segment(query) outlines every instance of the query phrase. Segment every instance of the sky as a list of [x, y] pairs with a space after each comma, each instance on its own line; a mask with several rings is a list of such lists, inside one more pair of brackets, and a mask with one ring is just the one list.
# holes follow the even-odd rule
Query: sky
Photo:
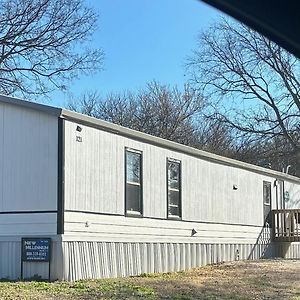
[[185, 59], [195, 47], [197, 38], [200, 32], [206, 28], [222, 14], [220, 12], [200, 1], [191, 0], [86, 0], [88, 4], [94, 8], [99, 15], [98, 27], [91, 42], [91, 46], [101, 48], [105, 54], [103, 65], [103, 70], [92, 76], [82, 76], [70, 84], [70, 92], [64, 93], [58, 91], [53, 93], [49, 104], [57, 106], [66, 106], [70, 97], [79, 98], [85, 91], [96, 90], [103, 96], [113, 92], [121, 92], [127, 90], [133, 91], [143, 88], [148, 81], [157, 80], [163, 84], [176, 85], [180, 88], [186, 81], [184, 66]]

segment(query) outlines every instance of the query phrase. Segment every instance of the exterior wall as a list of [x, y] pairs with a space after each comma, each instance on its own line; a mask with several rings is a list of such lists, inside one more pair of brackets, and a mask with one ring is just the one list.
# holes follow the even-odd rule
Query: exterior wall
[[293, 209], [294, 208], [300, 208], [300, 185], [298, 185], [294, 183], [286, 181], [285, 182], [285, 187], [284, 185], [285, 195], [285, 208], [289, 209], [289, 208]]
[[[76, 131], [76, 123], [65, 121], [65, 211], [79, 211], [109, 214], [124, 215], [124, 156], [125, 146], [142, 151], [143, 155], [143, 216], [150, 218], [166, 219], [167, 213], [167, 193], [166, 162], [167, 158], [173, 158], [181, 161], [182, 171], [182, 220], [261, 226], [263, 225], [263, 180], [270, 181], [272, 185], [272, 199], [275, 199], [276, 190], [273, 184], [275, 178], [217, 163], [203, 160], [198, 158], [145, 143], [90, 127], [79, 125], [83, 128], [80, 133]], [[82, 142], [75, 141], [78, 135], [82, 137]], [[238, 189], [234, 190], [232, 185], [237, 185]]]
[[[281, 185], [275, 183], [276, 177], [264, 175], [235, 167], [197, 158], [193, 156], [129, 138], [69, 121], [65, 121], [65, 191], [64, 233], [62, 243], [64, 262], [62, 279], [67, 280], [128, 276], [154, 272], [172, 272], [213, 263], [243, 259], [254, 259], [274, 257], [280, 252], [278, 245], [271, 243], [271, 229], [264, 227], [263, 212], [263, 181], [271, 182], [271, 208], [283, 208]], [[143, 218], [125, 217], [125, 191], [125, 147], [142, 151], [143, 168]], [[167, 158], [181, 160], [182, 176], [182, 220], [167, 220], [167, 181], [166, 166]], [[296, 203], [297, 193], [291, 193], [291, 199]], [[288, 187], [294, 191], [299, 188], [293, 183]], [[293, 253], [300, 258], [300, 251], [298, 247]], [[77, 124], [82, 128], [81, 132], [76, 131]], [[191, 236], [192, 229], [196, 230], [196, 234]], [[233, 185], [238, 186], [237, 190], [233, 190]], [[80, 143], [77, 137], [81, 137]]]
[[0, 228], [1, 236], [9, 236], [20, 235], [25, 236], [40, 235], [51, 235], [56, 233], [57, 213], [21, 213], [15, 214], [11, 213], [7, 214], [0, 214]]
[[[191, 243], [236, 243], [253, 244], [257, 243], [261, 244], [270, 242], [270, 229], [257, 226], [235, 225], [216, 223], [194, 222], [167, 220], [162, 220], [147, 218], [133, 218], [121, 216], [113, 216], [74, 212], [65, 212], [65, 233], [64, 237], [73, 240], [98, 240], [110, 242], [126, 241], [131, 242], [147, 242], [151, 243], [158, 242]], [[198, 232], [191, 237], [192, 228]]]
[[0, 235], [17, 234], [23, 233], [28, 234], [38, 233], [43, 234], [56, 234], [57, 187], [58, 128], [57, 117], [38, 111], [4, 103], [0, 103]]

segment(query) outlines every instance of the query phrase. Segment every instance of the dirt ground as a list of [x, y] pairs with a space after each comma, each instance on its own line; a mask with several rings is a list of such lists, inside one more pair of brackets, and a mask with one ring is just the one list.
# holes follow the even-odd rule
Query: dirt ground
[[160, 274], [144, 274], [138, 277], [132, 277], [117, 279], [111, 279], [79, 281], [73, 283], [61, 282], [48, 283], [44, 282], [0, 282], [0, 299], [59, 299], [63, 300], [68, 299], [162, 299], [274, 299], [287, 299], [300, 300], [300, 260], [262, 260], [258, 261], [242, 261], [209, 266], [198, 268], [183, 272]]

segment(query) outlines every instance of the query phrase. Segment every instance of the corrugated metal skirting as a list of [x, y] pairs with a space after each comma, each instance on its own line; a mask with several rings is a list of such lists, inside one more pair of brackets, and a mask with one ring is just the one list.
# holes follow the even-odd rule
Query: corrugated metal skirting
[[207, 244], [185, 243], [130, 243], [96, 242], [72, 241], [69, 242], [63, 242], [64, 267], [63, 278], [65, 280], [72, 281], [80, 279], [95, 278], [104, 278], [119, 277], [137, 275], [144, 273], [163, 272], [170, 272], [184, 270], [203, 265], [228, 261], [273, 257], [272, 244], [265, 245], [243, 244]]
[[0, 279], [15, 279], [20, 278], [21, 253], [20, 249], [21, 247], [21, 242], [11, 241], [7, 241], [3, 242], [0, 242]]
[[276, 251], [274, 256], [276, 257], [280, 257], [288, 259], [300, 259], [300, 242], [291, 242], [293, 243], [285, 242], [279, 242], [281, 243], [276, 243]]
[[[63, 242], [54, 242], [51, 263], [51, 280], [61, 279], [69, 281], [92, 278], [107, 278], [137, 275], [144, 273], [165, 272], [171, 272], [183, 270], [214, 263], [219, 263], [227, 261], [267, 258], [275, 257], [294, 258], [300, 258], [300, 243], [252, 244], [217, 244], [183, 243], [147, 243], [113, 242], [79, 241], [65, 241]], [[20, 278], [20, 241], [2, 241], [0, 244], [0, 278], [15, 279]], [[36, 274], [41, 275], [43, 278], [47, 278], [48, 267], [46, 264], [32, 263], [30, 264], [24, 263], [24, 277], [30, 278]]]

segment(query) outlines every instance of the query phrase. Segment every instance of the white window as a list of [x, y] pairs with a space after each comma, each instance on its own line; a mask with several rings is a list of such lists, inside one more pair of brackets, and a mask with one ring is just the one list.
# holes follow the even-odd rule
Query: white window
[[264, 220], [264, 225], [267, 225], [271, 226], [271, 183], [266, 181], [264, 181], [263, 184], [263, 202]]
[[168, 217], [170, 218], [181, 218], [181, 162], [176, 160], [171, 159], [167, 159], [167, 189]]
[[142, 156], [141, 152], [126, 148], [126, 158], [125, 160], [126, 176], [125, 199], [126, 215], [142, 215]]

